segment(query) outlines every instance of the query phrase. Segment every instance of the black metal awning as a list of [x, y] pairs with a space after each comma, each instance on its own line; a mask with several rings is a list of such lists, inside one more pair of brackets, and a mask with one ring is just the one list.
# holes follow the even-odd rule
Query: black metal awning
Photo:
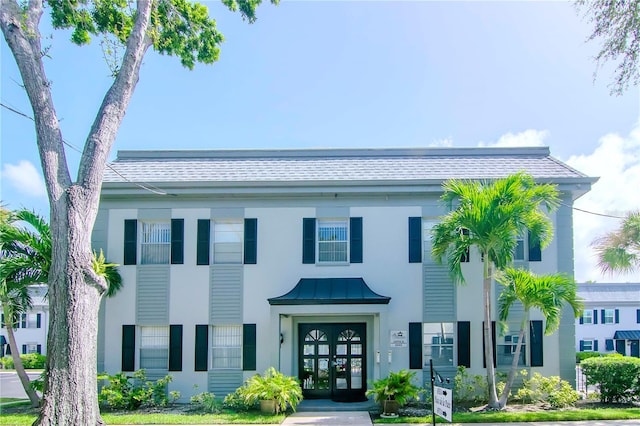
[[619, 340], [640, 340], [640, 330], [624, 330], [622, 331], [616, 331], [614, 335], [614, 339]]
[[281, 296], [267, 299], [271, 305], [307, 305], [330, 304], [388, 304], [391, 298], [386, 296], [382, 296], [371, 290], [362, 278], [301, 278], [294, 288], [287, 293]]

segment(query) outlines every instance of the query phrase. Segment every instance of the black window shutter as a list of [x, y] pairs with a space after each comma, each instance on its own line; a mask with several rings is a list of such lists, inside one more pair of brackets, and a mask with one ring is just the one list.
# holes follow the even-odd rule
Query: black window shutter
[[580, 340], [579, 344], [579, 348], [581, 352], [584, 351], [584, 341], [582, 340]]
[[256, 357], [257, 359], [256, 350], [257, 352], [256, 343], [256, 324], [243, 324], [243, 371], [251, 371], [256, 370]]
[[171, 219], [171, 264], [184, 264], [184, 219]]
[[470, 321], [459, 321], [457, 324], [457, 345], [458, 359], [457, 366], [463, 366], [467, 368], [471, 367], [470, 359], [471, 359], [470, 352]]
[[[4, 314], [0, 314], [0, 327], [3, 328], [5, 327], [5, 319]], [[640, 313], [640, 310], [639, 311]]]
[[409, 323], [409, 369], [422, 369], [423, 365], [422, 342], [422, 323], [417, 322]]
[[593, 311], [593, 322], [594, 324], [598, 324], [598, 312], [595, 308]]
[[618, 324], [619, 322], [619, 309], [615, 309], [615, 323]]
[[640, 309], [638, 309], [636, 310], [636, 314], [637, 318], [636, 319], [637, 323], [640, 323]]
[[123, 265], [135, 265], [137, 261], [136, 252], [137, 254], [137, 220], [133, 219], [128, 219], [124, 221], [124, 254]]
[[6, 349], [5, 355], [10, 355], [12, 354], [10, 345], [8, 345], [7, 344]]
[[182, 371], [182, 345], [183, 325], [170, 325], [169, 344], [169, 371]]
[[[491, 327], [491, 331], [493, 344], [493, 360], [494, 368], [496, 365], [496, 326], [495, 321], [492, 321]], [[485, 343], [484, 332], [484, 322], [483, 320], [482, 326], [483, 328], [481, 329], [482, 333], [483, 341], [483, 368], [486, 368]]]
[[540, 261], [542, 260], [541, 255], [541, 249], [540, 242], [539, 240], [534, 242], [531, 236], [531, 232], [528, 232], [528, 241], [529, 257], [529, 261]]
[[208, 333], [209, 325], [196, 325], [195, 334], [195, 371], [208, 371]]
[[315, 264], [315, 244], [316, 222], [316, 218], [303, 218], [303, 240], [302, 263], [305, 264]]
[[621, 355], [625, 355], [625, 340], [616, 340], [615, 343], [616, 348], [616, 352], [620, 353]]
[[37, 346], [36, 350], [38, 354], [42, 354], [42, 346], [41, 344], [37, 344]]
[[21, 314], [21, 328], [27, 328], [27, 315], [25, 314]]
[[22, 354], [27, 354], [27, 346], [28, 345], [24, 344], [22, 346]]
[[121, 371], [134, 371], [135, 363], [135, 325], [122, 325], [122, 360]]
[[210, 261], [210, 231], [211, 221], [208, 219], [199, 219], [197, 222], [197, 248], [196, 261], [197, 265], [209, 265]]
[[594, 340], [593, 343], [593, 350], [597, 352], [598, 350], [598, 340]]
[[244, 221], [244, 264], [257, 264], [257, 218], [245, 218]]
[[605, 311], [603, 308], [601, 311], [601, 323], [604, 324], [605, 324]]
[[543, 322], [539, 320], [530, 321], [530, 358], [532, 367], [539, 366], [543, 366]]
[[584, 317], [582, 314], [579, 319], [579, 324], [584, 324]]
[[408, 221], [409, 231], [408, 229], [409, 237], [408, 245], [409, 259], [409, 263], [422, 263], [422, 217], [409, 217]]
[[363, 238], [362, 217], [351, 217], [350, 220], [350, 263], [363, 263]]
[[37, 328], [41, 328], [41, 315], [39, 312], [36, 317], [36, 326]]
[[605, 347], [607, 351], [613, 351], [614, 349], [614, 343], [613, 339], [606, 339], [605, 342]]

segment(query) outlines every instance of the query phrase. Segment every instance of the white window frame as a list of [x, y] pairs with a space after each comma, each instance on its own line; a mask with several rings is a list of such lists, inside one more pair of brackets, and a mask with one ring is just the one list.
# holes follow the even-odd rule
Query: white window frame
[[423, 249], [424, 259], [431, 259], [431, 253], [432, 243], [431, 239], [432, 235], [432, 228], [440, 222], [434, 218], [423, 218], [422, 223], [422, 229]]
[[[316, 220], [316, 263], [321, 264], [345, 264], [350, 262], [350, 244], [349, 238], [350, 232], [348, 218], [323, 218]], [[342, 250], [331, 250], [323, 252], [329, 254], [332, 258], [324, 261], [322, 247], [333, 246], [344, 247], [344, 258], [340, 257]], [[336, 239], [327, 239], [327, 237], [331, 237]]]
[[[155, 370], [168, 370], [169, 364], [169, 326], [140, 326], [139, 359], [140, 369]], [[164, 358], [165, 365], [159, 366], [146, 364], [147, 360], [143, 355], [144, 350], [164, 351], [166, 355]], [[156, 359], [160, 359], [158, 356]]]
[[244, 251], [244, 219], [217, 219], [212, 221], [212, 242], [213, 264], [242, 264]]
[[171, 253], [171, 220], [141, 220], [139, 240], [140, 260], [140, 264], [169, 264]]
[[36, 343], [30, 342], [32, 343], [27, 343], [25, 344], [26, 348], [26, 354], [29, 354], [38, 353], [37, 349], [38, 343]]
[[[594, 340], [596, 339], [582, 339], [582, 352], [593, 352], [594, 350]], [[587, 348], [587, 343], [589, 343], [589, 348]]]
[[514, 249], [513, 257], [514, 261], [524, 261], [528, 260], [527, 255], [527, 239], [525, 234], [519, 234], [516, 238], [516, 245]]
[[[513, 333], [509, 333], [502, 336], [497, 336], [498, 343], [496, 343], [496, 361], [498, 366], [511, 366], [517, 347], [520, 336], [518, 331]], [[525, 330], [521, 347], [520, 358], [524, 358], [524, 362], [519, 361], [518, 365], [522, 367], [527, 366], [529, 361], [527, 355], [526, 357], [528, 343], [526, 330]], [[505, 354], [507, 349], [510, 354]], [[517, 324], [513, 324], [514, 328]], [[514, 329], [511, 326], [510, 329]]]
[[210, 327], [211, 339], [210, 364], [212, 369], [219, 370], [235, 370], [242, 369], [242, 361], [243, 325], [214, 325]]
[[605, 324], [614, 324], [615, 322], [615, 309], [604, 309], [604, 317], [602, 323]]
[[587, 309], [583, 311], [582, 319], [583, 317], [583, 324], [593, 324], [593, 310], [589, 309]]
[[37, 328], [37, 318], [38, 314], [36, 313], [27, 313], [26, 316], [26, 328], [30, 328], [35, 329]]
[[[455, 323], [451, 322], [425, 322], [422, 327], [423, 339], [423, 365], [428, 367], [430, 358], [434, 360], [434, 366], [456, 366], [456, 334]], [[436, 349], [438, 352], [438, 357], [433, 356]], [[445, 358], [449, 359], [445, 362], [440, 362]]]

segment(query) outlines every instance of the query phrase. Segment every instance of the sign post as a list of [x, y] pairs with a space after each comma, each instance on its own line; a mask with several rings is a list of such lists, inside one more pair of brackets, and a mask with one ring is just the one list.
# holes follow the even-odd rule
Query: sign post
[[[436, 414], [450, 422], [452, 422], [452, 410], [453, 406], [452, 401], [452, 390], [439, 386], [435, 386], [436, 375], [441, 383], [442, 381], [442, 377], [433, 370], [433, 361], [431, 358], [430, 363], [431, 382], [432, 400], [432, 424], [435, 426], [436, 422]], [[446, 379], [447, 384], [450, 379]]]

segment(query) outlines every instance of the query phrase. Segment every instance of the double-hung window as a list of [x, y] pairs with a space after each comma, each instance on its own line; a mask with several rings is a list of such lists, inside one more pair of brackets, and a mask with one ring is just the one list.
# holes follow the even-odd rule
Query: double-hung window
[[168, 369], [169, 357], [169, 326], [140, 326], [140, 369]]
[[433, 364], [437, 366], [454, 366], [454, 323], [423, 323], [424, 362], [425, 366], [429, 364], [429, 359], [433, 360]]
[[528, 261], [533, 262], [542, 260], [540, 242], [533, 239], [530, 232], [525, 231], [525, 233], [519, 234], [516, 238], [516, 244], [513, 255], [514, 261]]
[[317, 220], [318, 244], [318, 263], [327, 263], [348, 262], [348, 223], [346, 219], [340, 220]]
[[592, 339], [582, 339], [584, 340], [580, 340], [580, 351], [586, 352], [595, 351], [594, 344], [594, 340]]
[[615, 322], [615, 309], [604, 309], [603, 319], [602, 323], [605, 324], [614, 324]]
[[244, 225], [242, 220], [218, 220], [213, 223], [214, 228], [213, 235], [213, 240], [214, 263], [219, 264], [237, 264], [242, 263], [243, 253], [243, 235]]
[[[498, 338], [499, 342], [497, 345], [496, 361], [498, 366], [508, 366], [512, 365], [513, 360], [520, 338], [519, 333], [515, 333], [511, 334], [507, 334]], [[518, 365], [522, 366], [526, 366], [526, 359], [525, 355], [527, 350], [526, 343], [526, 332], [522, 339], [521, 351], [519, 356]]]
[[593, 310], [589, 309], [587, 309], [583, 311], [582, 320], [581, 324], [593, 324]]
[[212, 327], [211, 365], [213, 369], [238, 369], [242, 368], [242, 344], [243, 340], [242, 329], [242, 325], [221, 325]]
[[141, 264], [169, 264], [171, 247], [171, 225], [169, 221], [143, 221], [141, 224], [141, 237], [140, 241], [141, 259]]

